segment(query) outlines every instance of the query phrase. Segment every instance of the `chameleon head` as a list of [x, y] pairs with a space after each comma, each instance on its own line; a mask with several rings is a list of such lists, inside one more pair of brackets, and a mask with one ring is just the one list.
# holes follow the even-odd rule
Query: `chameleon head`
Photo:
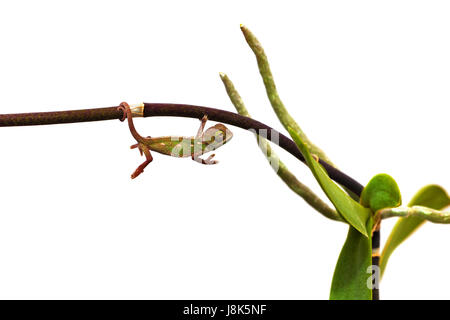
[[204, 133], [204, 140], [209, 142], [210, 143], [214, 143], [217, 147], [226, 143], [230, 140], [233, 136], [232, 132], [224, 125], [219, 123], [207, 129]]

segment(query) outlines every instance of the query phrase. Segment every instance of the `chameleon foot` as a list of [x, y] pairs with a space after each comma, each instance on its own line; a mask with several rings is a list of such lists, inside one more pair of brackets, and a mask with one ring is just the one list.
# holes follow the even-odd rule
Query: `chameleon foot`
[[212, 160], [212, 159], [215, 155], [216, 154], [211, 154], [207, 159], [203, 159], [198, 157], [194, 157], [191, 159], [202, 164], [207, 165], [211, 165], [216, 164], [220, 161], [216, 160]]
[[132, 147], [137, 147], [141, 153], [145, 155], [146, 159], [134, 172], [131, 176], [132, 179], [134, 179], [142, 173], [148, 164], [152, 162], [153, 158], [151, 154], [149, 149], [145, 146], [140, 145], [142, 144], [137, 144], [137, 146], [133, 145]]
[[[130, 149], [133, 149], [138, 148], [139, 152], [140, 150], [141, 157], [143, 154], [142, 148], [141, 148], [139, 143], [133, 145], [132, 146], [131, 144]], [[149, 136], [145, 139], [151, 139], [151, 137]]]
[[143, 153], [143, 152], [140, 146], [138, 145], [140, 144], [133, 144], [135, 145], [131, 145], [130, 148], [131, 149], [139, 148], [138, 149], [140, 153], [142, 157]]
[[132, 179], [134, 179], [140, 175], [140, 174], [144, 172], [144, 168], [151, 162], [148, 161], [146, 161], [140, 165], [134, 172], [131, 176]]

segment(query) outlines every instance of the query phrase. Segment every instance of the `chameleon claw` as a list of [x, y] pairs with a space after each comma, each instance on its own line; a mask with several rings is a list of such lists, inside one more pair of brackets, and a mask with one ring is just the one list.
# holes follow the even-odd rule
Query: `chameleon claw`
[[209, 158], [204, 159], [198, 158], [200, 159], [202, 164], [209, 165], [217, 164], [218, 162], [218, 160], [213, 160], [211, 159], [215, 157], [215, 154], [213, 154], [208, 157]]
[[133, 149], [138, 148], [139, 151], [141, 156], [143, 155], [143, 153], [141, 149], [139, 148], [139, 144], [134, 144], [136, 145], [132, 145], [131, 144], [130, 149]]
[[146, 160], [139, 166], [138, 167], [131, 176], [132, 179], [134, 179], [142, 173], [147, 166], [148, 164], [152, 162], [153, 158], [151, 155], [150, 150], [146, 147], [139, 144], [138, 143], [139, 152], [140, 150], [141, 154], [145, 154]]
[[144, 172], [144, 170], [139, 168], [139, 166], [131, 176], [131, 179], [135, 179], [137, 177], [142, 173]]
[[139, 150], [141, 157], [143, 154], [143, 152], [140, 146], [138, 145], [140, 144], [133, 144], [135, 145], [131, 145], [130, 148], [131, 149], [139, 148], [137, 149]]

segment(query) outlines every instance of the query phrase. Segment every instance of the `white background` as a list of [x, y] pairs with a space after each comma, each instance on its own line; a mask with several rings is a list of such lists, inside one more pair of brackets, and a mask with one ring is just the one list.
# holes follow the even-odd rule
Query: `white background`
[[[405, 203], [425, 184], [438, 183], [450, 189], [448, 111], [450, 107], [450, 5], [445, 1], [316, 1], [312, 2], [212, 1], [151, 2], [147, 1], [17, 1], [0, 3], [0, 113], [32, 112], [114, 106], [123, 101], [189, 103], [233, 111], [217, 72], [226, 72], [234, 82], [254, 117], [276, 128], [283, 129], [271, 110], [252, 54], [238, 27], [242, 23], [251, 28], [265, 47], [280, 94], [286, 106], [312, 140], [317, 143], [342, 170], [364, 184], [376, 173], [389, 172], [399, 183]], [[0, 128], [1, 163], [0, 172], [0, 298], [251, 299], [327, 299], [334, 267], [348, 228], [344, 224], [333, 222], [316, 213], [278, 179], [260, 153], [251, 134], [235, 127], [233, 141], [217, 151], [218, 166], [203, 166], [186, 159], [177, 159], [157, 154], [143, 175], [132, 181], [129, 176], [143, 159], [128, 146], [134, 143], [125, 124], [115, 121], [35, 127]], [[427, 224], [396, 251], [391, 258], [381, 286], [382, 299], [438, 298], [449, 299], [450, 226]], [[135, 121], [143, 135], [193, 135], [200, 123], [193, 119], [155, 118]], [[281, 149], [278, 154], [301, 180], [321, 193], [308, 168]], [[396, 220], [383, 222], [383, 241]]]

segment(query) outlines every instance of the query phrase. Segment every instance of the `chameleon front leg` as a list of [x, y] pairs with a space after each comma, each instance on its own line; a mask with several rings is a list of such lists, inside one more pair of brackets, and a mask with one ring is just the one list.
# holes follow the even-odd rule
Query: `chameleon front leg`
[[207, 120], [208, 120], [207, 115], [204, 115], [202, 119], [201, 118], [201, 123], [196, 136], [195, 135], [194, 144], [194, 149], [191, 157], [193, 161], [195, 161], [202, 164], [207, 165], [217, 164], [219, 162], [216, 160], [212, 160], [212, 158], [216, 155], [214, 154], [210, 155], [207, 159], [203, 159], [199, 157], [199, 154], [202, 154], [202, 150], [198, 150], [200, 151], [198, 153], [195, 147], [197, 143], [203, 144], [203, 134], [204, 130]]
[[215, 155], [216, 154], [211, 154], [207, 159], [203, 159], [197, 156], [193, 156], [192, 159], [193, 160], [199, 163], [206, 165], [210, 165], [217, 164], [218, 162], [218, 160], [212, 160], [212, 159]]
[[203, 135], [204, 128], [208, 119], [207, 115], [204, 115], [200, 121], [201, 121], [201, 123], [196, 135], [195, 139], [201, 139]]

